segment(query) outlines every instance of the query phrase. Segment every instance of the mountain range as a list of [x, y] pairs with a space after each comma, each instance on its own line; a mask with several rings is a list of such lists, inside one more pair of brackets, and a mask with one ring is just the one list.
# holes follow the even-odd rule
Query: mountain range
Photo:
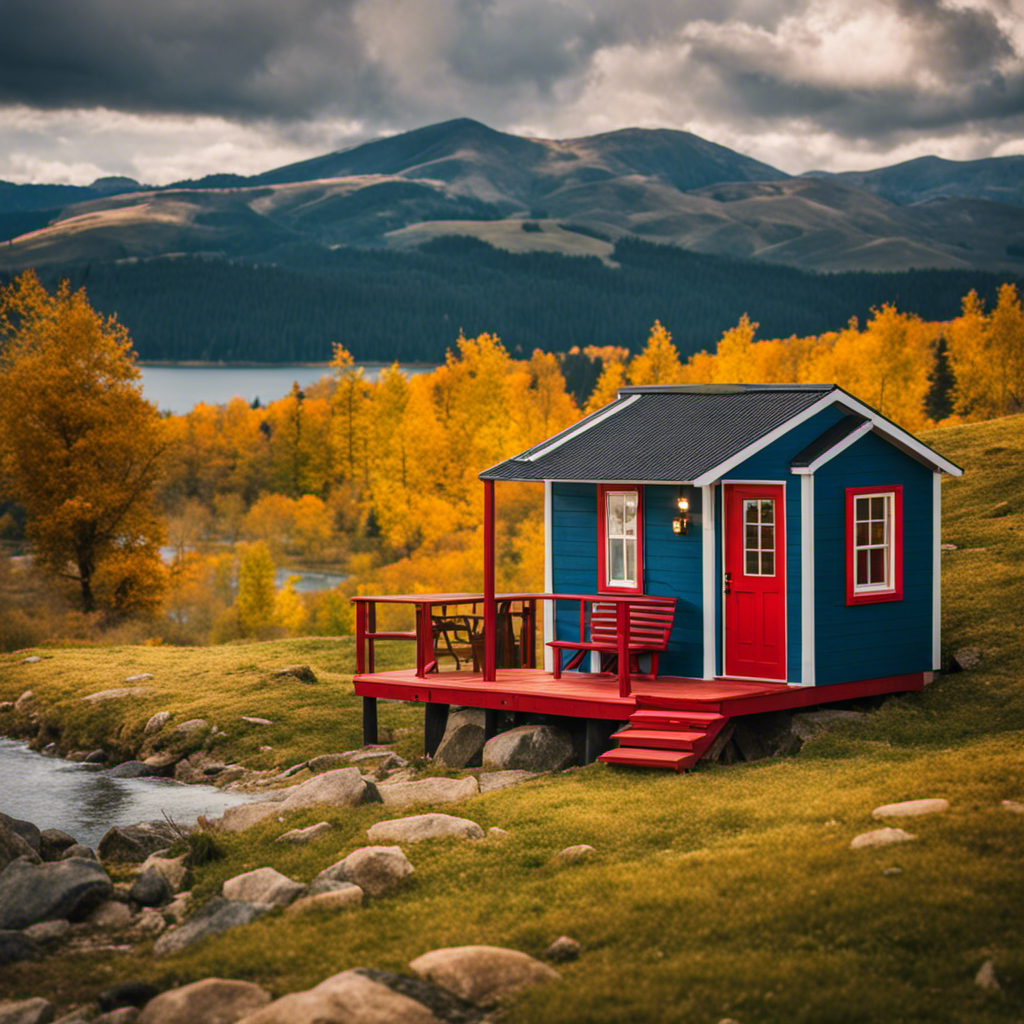
[[1017, 274], [1024, 270], [1024, 157], [1007, 157], [961, 163], [930, 157], [872, 171], [792, 175], [683, 131], [631, 129], [569, 140], [525, 138], [493, 130], [470, 119], [459, 118], [247, 177], [228, 173], [154, 189], [125, 178], [102, 179], [88, 187], [0, 184], [0, 272], [187, 255], [300, 267], [342, 246], [409, 250], [446, 235], [470, 236], [511, 252], [540, 252], [594, 256], [613, 266], [615, 243], [628, 236], [708, 254], [817, 271], [893, 271], [911, 268], [968, 269]]

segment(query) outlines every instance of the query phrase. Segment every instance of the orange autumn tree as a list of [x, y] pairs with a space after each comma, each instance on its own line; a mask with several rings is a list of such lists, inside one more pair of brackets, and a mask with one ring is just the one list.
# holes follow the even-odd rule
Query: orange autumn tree
[[126, 329], [113, 318], [105, 319], [91, 308], [83, 289], [73, 293], [66, 281], [51, 295], [29, 270], [0, 293], [0, 461], [6, 493], [26, 509], [28, 534], [38, 563], [78, 584], [83, 611], [92, 612], [99, 607], [118, 614], [151, 613], [158, 607], [167, 581], [159, 551], [165, 530], [154, 506], [154, 483], [165, 440], [157, 408], [142, 397], [134, 352]]

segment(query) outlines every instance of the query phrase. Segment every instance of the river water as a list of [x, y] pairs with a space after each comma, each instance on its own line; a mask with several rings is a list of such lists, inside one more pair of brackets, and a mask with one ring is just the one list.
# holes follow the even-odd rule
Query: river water
[[13, 817], [30, 821], [40, 828], [59, 828], [93, 849], [109, 827], [168, 817], [178, 825], [194, 825], [198, 815], [217, 818], [226, 808], [255, 799], [253, 795], [222, 790], [210, 785], [187, 785], [163, 778], [127, 779], [111, 777], [109, 771], [93, 766], [43, 756], [30, 750], [24, 742], [0, 738], [0, 810]]

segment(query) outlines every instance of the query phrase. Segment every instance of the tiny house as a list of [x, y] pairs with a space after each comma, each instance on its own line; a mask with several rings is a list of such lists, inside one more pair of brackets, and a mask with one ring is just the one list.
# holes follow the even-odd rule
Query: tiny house
[[[961, 475], [961, 468], [836, 385], [734, 385], [624, 387], [614, 402], [552, 438], [483, 472], [488, 548], [484, 595], [447, 595], [480, 600], [481, 688], [458, 687], [457, 703], [520, 710], [546, 705], [541, 695], [569, 684], [580, 688], [578, 707], [562, 706], [563, 714], [631, 721], [602, 761], [689, 768], [716, 730], [698, 712], [718, 718], [921, 688], [940, 662], [940, 475]], [[493, 594], [493, 484], [505, 481], [535, 481], [544, 487], [546, 581], [543, 595]], [[440, 672], [427, 631], [442, 594], [431, 606], [420, 603], [416, 697], [443, 705], [448, 677], [467, 674]], [[519, 609], [521, 655], [515, 667], [497, 668], [494, 651], [499, 608]], [[544, 669], [530, 663], [534, 633], [543, 624]], [[356, 690], [368, 696], [400, 695], [379, 689], [356, 673]], [[374, 639], [364, 608], [360, 649]], [[529, 695], [495, 695], [520, 683]], [[422, 680], [438, 683], [425, 698]]]

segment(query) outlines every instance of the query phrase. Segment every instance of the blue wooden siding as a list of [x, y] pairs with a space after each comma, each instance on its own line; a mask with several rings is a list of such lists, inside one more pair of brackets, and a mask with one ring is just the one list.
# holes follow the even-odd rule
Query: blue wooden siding
[[[676, 504], [678, 489], [674, 486], [649, 485], [644, 488], [644, 590], [646, 594], [678, 597], [677, 613], [668, 649], [661, 659], [660, 673], [701, 678], [703, 672], [701, 550], [701, 495], [699, 489], [687, 488], [690, 504], [690, 530], [686, 536], [672, 534], [671, 521], [678, 514]], [[552, 487], [552, 582], [555, 593], [597, 593], [599, 533], [596, 484], [554, 483]], [[578, 639], [578, 605], [567, 602], [555, 605], [555, 636], [560, 639]]]
[[[832, 406], [799, 425], [729, 472], [723, 482], [750, 480], [778, 481], [785, 484], [786, 525], [787, 681], [792, 683], [801, 681], [801, 492], [800, 478], [791, 472], [790, 462], [793, 457], [843, 417], [845, 413]], [[717, 536], [721, 547], [721, 514], [719, 509]], [[722, 611], [719, 600], [717, 620], [721, 631]], [[716, 578], [721, 579], [721, 565]]]
[[[815, 473], [815, 503], [816, 683], [821, 685], [928, 671], [932, 668], [932, 471], [876, 435], [868, 434]], [[903, 485], [903, 600], [848, 606], [846, 602], [846, 487]]]

